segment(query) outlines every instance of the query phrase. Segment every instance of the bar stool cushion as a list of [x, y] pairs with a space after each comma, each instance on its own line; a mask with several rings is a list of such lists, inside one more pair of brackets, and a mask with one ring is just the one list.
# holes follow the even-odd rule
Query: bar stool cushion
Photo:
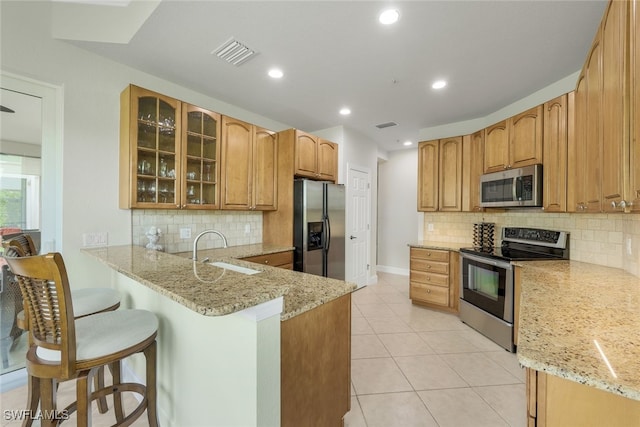
[[73, 289], [71, 295], [74, 314], [74, 317], [78, 318], [103, 311], [108, 308], [118, 305], [120, 303], [121, 297], [117, 291], [109, 288], [84, 288], [80, 289]]
[[[116, 353], [140, 343], [155, 334], [158, 328], [158, 321], [156, 316], [151, 312], [144, 310], [121, 310], [96, 314], [75, 320], [76, 336], [76, 359], [78, 363], [86, 360], [90, 360]], [[60, 351], [38, 347], [36, 353], [39, 358], [52, 362], [60, 362]]]

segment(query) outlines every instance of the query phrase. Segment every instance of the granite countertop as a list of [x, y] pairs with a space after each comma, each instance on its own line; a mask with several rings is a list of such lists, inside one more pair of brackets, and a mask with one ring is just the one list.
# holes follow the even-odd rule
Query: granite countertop
[[284, 296], [284, 305], [281, 320], [288, 319], [355, 290], [357, 285], [342, 281], [240, 260], [244, 257], [280, 252], [294, 249], [289, 247], [278, 247], [258, 244], [221, 249], [198, 250], [199, 259], [210, 258], [210, 262], [220, 261], [261, 271], [259, 274], [247, 275], [199, 262], [195, 263], [189, 259], [190, 253], [170, 254], [129, 245], [90, 249], [83, 249], [82, 251], [128, 277], [148, 287], [198, 313], [209, 316], [218, 316], [230, 314]]
[[524, 366], [640, 401], [640, 278], [618, 269], [574, 261], [536, 261], [532, 262], [517, 262], [522, 268], [521, 282], [522, 286], [518, 343], [518, 360]]
[[461, 247], [468, 247], [473, 245], [471, 244], [465, 244], [457, 242], [444, 242], [438, 241], [420, 240], [418, 241], [409, 243], [408, 245], [409, 247], [429, 249], [438, 250], [447, 250], [451, 251], [458, 252]]

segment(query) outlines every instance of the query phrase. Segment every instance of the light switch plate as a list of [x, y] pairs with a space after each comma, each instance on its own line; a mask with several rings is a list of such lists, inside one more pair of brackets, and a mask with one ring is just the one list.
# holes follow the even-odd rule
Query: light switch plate
[[187, 239], [191, 238], [191, 229], [189, 228], [180, 228], [179, 231], [181, 240], [182, 239]]
[[83, 233], [83, 247], [104, 246], [108, 245], [108, 232], [95, 232], [93, 233]]

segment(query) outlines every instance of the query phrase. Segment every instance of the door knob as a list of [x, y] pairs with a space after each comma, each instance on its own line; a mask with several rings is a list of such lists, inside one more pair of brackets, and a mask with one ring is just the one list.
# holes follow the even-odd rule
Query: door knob
[[351, 240], [356, 239], [357, 239], [357, 237], [352, 235], [350, 237]]

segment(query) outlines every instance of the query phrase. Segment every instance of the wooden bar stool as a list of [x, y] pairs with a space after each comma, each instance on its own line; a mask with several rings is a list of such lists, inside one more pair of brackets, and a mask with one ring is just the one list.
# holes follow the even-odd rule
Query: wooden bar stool
[[[116, 310], [120, 305], [121, 295], [116, 291], [109, 288], [89, 288], [74, 290], [71, 294], [74, 315], [76, 319], [103, 312]], [[37, 255], [37, 250], [30, 235], [19, 235], [3, 243], [5, 250], [5, 256], [14, 257], [19, 257]], [[27, 410], [31, 413], [36, 413], [40, 401], [39, 390], [32, 386], [32, 379], [29, 375], [27, 384], [28, 394]], [[23, 310], [16, 315], [16, 323], [19, 328], [28, 331], [29, 327], [28, 316], [25, 316], [25, 309], [29, 308], [25, 305]], [[101, 368], [94, 378], [95, 389], [104, 388], [104, 368]], [[106, 398], [100, 398], [98, 402], [99, 413], [106, 413], [108, 409]], [[31, 427], [32, 419], [27, 419], [22, 427]]]
[[[45, 255], [28, 257], [5, 257], [19, 284], [25, 303], [28, 307], [30, 343], [26, 363], [29, 374], [40, 391], [42, 415], [41, 426], [46, 427], [57, 425], [71, 413], [77, 412], [77, 425], [83, 427], [90, 425], [91, 401], [114, 393], [116, 427], [129, 425], [146, 411], [149, 425], [157, 427], [156, 394], [156, 340], [158, 321], [153, 313], [143, 310], [120, 310], [100, 313], [74, 320], [73, 304], [70, 293], [67, 274], [62, 256], [58, 252]], [[135, 383], [121, 383], [120, 378], [122, 359], [141, 352], [146, 356], [146, 385]], [[56, 406], [56, 383], [76, 378], [77, 400], [61, 411]], [[115, 384], [91, 392], [90, 383], [100, 367], [111, 366]], [[121, 392], [135, 392], [142, 395], [142, 401], [129, 415], [125, 416], [120, 397]]]

